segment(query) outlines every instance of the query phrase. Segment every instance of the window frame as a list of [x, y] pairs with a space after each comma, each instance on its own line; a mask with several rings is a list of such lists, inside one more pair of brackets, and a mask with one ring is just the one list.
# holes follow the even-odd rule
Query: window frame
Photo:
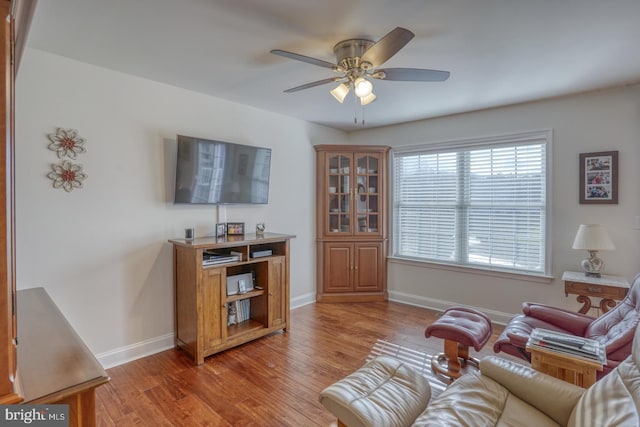
[[[391, 253], [389, 258], [400, 262], [421, 265], [428, 265], [461, 271], [485, 271], [493, 275], [497, 274], [505, 277], [522, 276], [528, 277], [551, 278], [552, 274], [551, 254], [552, 248], [552, 184], [553, 180], [552, 173], [553, 133], [551, 129], [542, 129], [515, 133], [460, 139], [393, 147], [389, 157], [389, 178], [390, 212], [389, 211]], [[398, 245], [396, 233], [395, 187], [395, 160], [398, 155], [425, 153], [434, 154], [440, 152], [447, 152], [455, 150], [468, 150], [531, 143], [537, 141], [545, 144], [545, 189], [544, 272], [535, 272], [495, 266], [483, 266], [475, 264], [455, 263], [432, 259], [428, 259], [398, 255], [397, 250]]]

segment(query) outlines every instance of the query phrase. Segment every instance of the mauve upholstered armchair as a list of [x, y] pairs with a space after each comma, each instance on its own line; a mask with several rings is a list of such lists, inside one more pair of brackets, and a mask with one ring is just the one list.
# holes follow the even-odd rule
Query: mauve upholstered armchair
[[523, 303], [523, 314], [516, 316], [510, 321], [494, 344], [494, 351], [507, 353], [530, 361], [530, 354], [525, 351], [525, 347], [531, 333], [536, 328], [542, 328], [596, 340], [600, 342], [605, 346], [607, 357], [607, 363], [603, 371], [598, 373], [599, 378], [611, 371], [622, 361], [631, 354], [634, 332], [640, 320], [640, 273], [634, 279], [627, 295], [619, 304], [609, 311], [596, 318], [570, 311], [545, 305], [528, 302]]

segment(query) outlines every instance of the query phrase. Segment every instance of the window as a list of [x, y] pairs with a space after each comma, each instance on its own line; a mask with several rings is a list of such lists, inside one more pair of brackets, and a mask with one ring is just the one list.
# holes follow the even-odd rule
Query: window
[[507, 271], [544, 274], [548, 271], [546, 259], [547, 146], [550, 142], [550, 132], [545, 131], [417, 147], [404, 147], [393, 151], [393, 253], [395, 257]]

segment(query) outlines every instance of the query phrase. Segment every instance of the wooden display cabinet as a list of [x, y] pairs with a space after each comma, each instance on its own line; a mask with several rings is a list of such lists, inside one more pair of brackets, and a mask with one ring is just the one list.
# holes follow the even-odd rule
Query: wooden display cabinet
[[387, 156], [390, 148], [385, 146], [358, 146], [320, 145], [315, 147], [317, 154], [317, 231], [317, 302], [326, 302], [387, 300], [386, 279], [387, 225]]
[[[290, 321], [289, 262], [290, 257], [289, 240], [296, 236], [270, 233], [259, 236], [254, 235], [199, 238], [189, 242], [182, 240], [171, 240], [174, 250], [175, 314], [175, 335], [176, 345], [192, 355], [196, 364], [202, 364], [205, 357], [261, 337], [279, 330], [288, 330]], [[227, 278], [248, 273], [253, 277], [254, 281], [247, 292], [227, 294]], [[240, 260], [216, 265], [203, 265], [206, 251], [210, 250], [228, 254], [232, 252], [240, 254]], [[237, 322], [231, 320], [230, 313], [237, 301], [248, 307], [245, 318]], [[254, 251], [272, 250], [271, 256], [252, 257]]]

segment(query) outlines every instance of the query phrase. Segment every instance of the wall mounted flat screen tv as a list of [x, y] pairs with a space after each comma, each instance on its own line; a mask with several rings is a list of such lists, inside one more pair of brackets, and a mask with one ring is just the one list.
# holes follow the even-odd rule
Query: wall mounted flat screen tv
[[271, 153], [271, 149], [178, 135], [177, 140], [177, 153], [176, 176], [174, 198], [174, 203], [199, 204], [268, 204]]

